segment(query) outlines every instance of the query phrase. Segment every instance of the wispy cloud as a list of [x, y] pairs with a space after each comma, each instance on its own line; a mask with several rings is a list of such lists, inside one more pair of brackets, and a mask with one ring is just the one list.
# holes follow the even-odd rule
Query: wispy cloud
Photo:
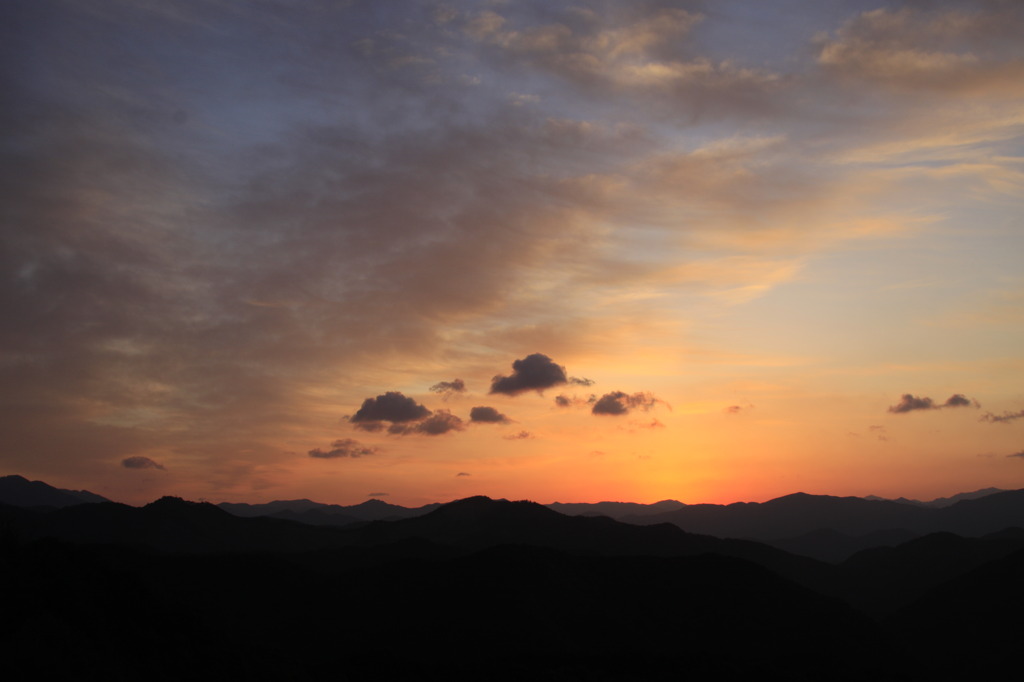
[[987, 412], [979, 418], [979, 421], [994, 423], [1009, 423], [1018, 419], [1024, 418], [1024, 409], [1016, 412], [1004, 411], [1001, 415], [997, 415], [991, 412]]
[[148, 457], [142, 456], [134, 456], [123, 459], [121, 463], [124, 468], [133, 469], [152, 469], [165, 470], [165, 467], [157, 462]]
[[346, 458], [357, 458], [376, 454], [378, 450], [377, 447], [365, 446], [353, 439], [340, 439], [333, 441], [329, 450], [324, 450], [317, 448], [309, 451], [308, 455], [313, 458], [325, 459]]
[[658, 403], [666, 404], [648, 392], [639, 392], [630, 394], [620, 391], [613, 391], [602, 396], [594, 403], [591, 410], [593, 414], [616, 416], [628, 414], [631, 410], [636, 409], [647, 411], [651, 409]]
[[981, 406], [975, 401], [967, 398], [961, 394], [955, 394], [951, 396], [942, 404], [936, 404], [930, 397], [920, 397], [909, 394], [903, 394], [899, 403], [895, 405], [890, 406], [887, 411], [896, 414], [901, 414], [916, 411], [956, 407]]

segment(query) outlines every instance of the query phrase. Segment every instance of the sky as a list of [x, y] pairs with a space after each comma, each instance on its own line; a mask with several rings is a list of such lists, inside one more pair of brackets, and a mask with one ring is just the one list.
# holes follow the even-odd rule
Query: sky
[[7, 0], [0, 8], [2, 163], [0, 170], [0, 471], [140, 505], [167, 494], [219, 503], [304, 498], [349, 505], [374, 497], [407, 507], [477, 495], [549, 502], [762, 501], [793, 492], [928, 499], [986, 487], [1024, 488], [1024, 16], [1017, 1], [778, 0], [657, 1]]

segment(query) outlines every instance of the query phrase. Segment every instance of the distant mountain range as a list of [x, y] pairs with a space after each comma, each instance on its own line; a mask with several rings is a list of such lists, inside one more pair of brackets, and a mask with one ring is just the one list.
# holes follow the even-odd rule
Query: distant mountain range
[[[567, 515], [539, 504], [476, 497], [410, 510], [377, 501], [331, 511], [307, 500], [236, 506], [247, 518], [220, 506], [166, 497], [139, 508], [8, 477], [0, 485], [28, 505], [0, 504], [0, 578], [9, 589], [0, 635], [20, 656], [47, 663], [60, 678], [84, 669], [103, 679], [131, 679], [142, 669], [157, 679], [306, 679], [330, 675], [338, 679], [674, 679], [684, 675], [739, 677], [776, 674], [803, 679], [929, 680], [961, 675], [992, 677], [1014, 662], [1016, 631], [998, 617], [1024, 608], [1019, 576], [1024, 569], [1024, 491], [1005, 491], [936, 508], [902, 502], [794, 494], [761, 504], [684, 505], [644, 516], [627, 504], [633, 524], [602, 516]], [[686, 532], [677, 522], [769, 533], [806, 527], [810, 515], [824, 538], [897, 522], [922, 535], [904, 543], [890, 531], [874, 534], [895, 544], [861, 551], [830, 564], [757, 542]], [[317, 525], [255, 513], [343, 513], [358, 520], [343, 526]], [[926, 530], [942, 524], [969, 529], [980, 538]], [[83, 495], [95, 503], [72, 504], [54, 493]]]
[[[879, 546], [894, 546], [929, 533], [950, 532], [974, 538], [1015, 526], [1024, 526], [1024, 491], [1008, 491], [990, 488], [925, 502], [915, 500], [824, 496], [798, 493], [761, 503], [707, 504], [688, 505], [672, 499], [650, 504], [614, 502], [584, 503], [553, 503], [546, 507], [567, 516], [605, 516], [635, 525], [671, 524], [693, 534], [753, 540], [793, 553], [838, 563], [861, 550]], [[217, 506], [235, 516], [248, 518], [267, 517], [297, 521], [308, 525], [345, 527], [375, 521], [393, 521], [426, 515], [443, 505], [436, 503], [412, 509], [374, 499], [352, 506], [324, 504], [304, 499], [255, 504], [221, 503]], [[19, 476], [0, 477], [0, 502], [22, 507], [59, 508], [87, 502], [102, 502], [106, 499], [89, 492], [57, 489], [39, 481], [30, 482]]]
[[40, 481], [30, 481], [19, 475], [0, 476], [0, 503], [23, 507], [48, 507], [59, 508], [86, 503], [110, 502], [106, 498], [84, 490], [72, 490], [58, 489]]

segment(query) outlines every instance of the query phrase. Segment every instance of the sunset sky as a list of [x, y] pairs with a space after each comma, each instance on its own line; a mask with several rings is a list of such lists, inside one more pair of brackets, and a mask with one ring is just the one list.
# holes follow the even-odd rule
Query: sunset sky
[[547, 502], [761, 501], [789, 493], [932, 498], [990, 486], [1024, 489], [1024, 5], [1017, 1], [750, 0], [680, 1], [7, 0], [0, 8], [3, 123], [0, 366], [0, 470], [141, 505], [165, 494], [217, 502], [303, 498], [350, 505], [375, 496], [406, 507], [476, 495]]

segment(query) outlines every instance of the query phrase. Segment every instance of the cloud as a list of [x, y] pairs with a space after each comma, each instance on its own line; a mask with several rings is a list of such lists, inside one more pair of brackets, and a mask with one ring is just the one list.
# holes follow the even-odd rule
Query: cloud
[[[85, 4], [18, 3], [18, 22], [0, 22], [8, 63], [34, 65], [7, 74], [2, 120], [18, 141], [0, 177], [2, 315], [0, 397], [18, 413], [0, 425], [6, 468], [35, 466], [93, 474], [131, 454], [158, 457], [169, 448], [189, 448], [189, 475], [225, 486], [246, 486], [262, 468], [281, 460], [280, 433], [315, 428], [324, 407], [324, 368], [336, 376], [375, 375], [373, 387], [427, 385], [456, 371], [437, 368], [442, 358], [469, 357], [495, 368], [522, 354], [522, 330], [536, 330], [527, 347], [562, 356], [615, 347], [627, 335], [658, 349], [693, 293], [729, 285], [743, 298], [791, 275], [738, 269], [733, 257], [756, 264], [797, 262], [860, 219], [907, 223], [906, 212], [945, 214], [950, 196], [977, 198], [999, 189], [975, 175], [953, 177], [962, 194], [936, 191], [930, 174], [955, 170], [945, 160], [966, 159], [978, 169], [1014, 170], [1003, 180], [1017, 198], [1019, 94], [996, 109], [975, 98], [895, 98], [879, 87], [868, 97], [791, 59], [808, 48], [800, 40], [730, 42], [739, 25], [717, 12], [659, 11], [670, 3], [460, 3], [431, 23], [429, 3], [410, 3], [409, 11], [376, 11], [373, 3], [319, 3], [307, 12], [222, 11], [223, 3], [177, 2], [173, 12], [140, 12], [132, 3]], [[1008, 9], [1021, 3], [986, 1], [936, 23], [885, 11], [822, 39], [838, 45], [822, 71], [935, 86], [944, 72], [966, 87], [1019, 88], [1020, 23]], [[940, 140], [914, 165], [835, 162], [907, 136]], [[763, 61], [754, 45], [773, 44], [789, 61], [779, 78], [748, 68]], [[887, 180], [903, 169], [923, 185], [916, 195]], [[723, 252], [710, 270], [692, 258], [709, 244]], [[510, 107], [509, 92], [543, 94], [535, 105]], [[352, 427], [382, 433], [393, 422], [359, 418]], [[365, 393], [334, 387], [344, 405], [359, 404]], [[823, 30], [843, 24], [830, 10], [814, 20]], [[389, 383], [396, 368], [412, 368], [408, 383]], [[553, 330], [565, 331], [565, 346], [545, 345]], [[698, 309], [691, 318], [695, 337], [708, 321]], [[932, 54], [941, 58], [915, 62], [900, 55]], [[301, 40], [321, 33], [330, 26], [332, 40]], [[667, 264], [679, 264], [681, 275], [662, 276]], [[850, 194], [871, 178], [870, 195]], [[226, 467], [237, 456], [250, 467]], [[184, 25], [199, 29], [179, 41]], [[240, 121], [225, 135], [223, 120]]]
[[490, 394], [503, 394], [514, 396], [527, 391], [536, 390], [540, 392], [551, 387], [568, 383], [565, 368], [556, 364], [546, 355], [539, 353], [534, 353], [522, 359], [514, 360], [513, 365], [513, 373], [508, 376], [496, 375], [492, 380]]
[[407, 435], [416, 434], [433, 436], [446, 434], [452, 431], [461, 431], [465, 429], [465, 425], [462, 419], [452, 414], [447, 410], [437, 410], [428, 417], [417, 423], [411, 424], [396, 423], [388, 427], [388, 433], [395, 435]]
[[456, 474], [456, 477], [467, 477], [471, 476], [471, 474], [466, 472], [460, 472]]
[[569, 377], [568, 383], [572, 385], [577, 385], [581, 386], [588, 387], [596, 383], [594, 380], [587, 378], [573, 377]]
[[1024, 418], [1024, 409], [1017, 412], [1004, 411], [1003, 415], [997, 415], [991, 412], [988, 412], [980, 417], [979, 421], [994, 423], [1009, 423], [1018, 419]]
[[431, 414], [430, 410], [400, 392], [390, 391], [375, 398], [366, 398], [361, 407], [349, 420], [359, 428], [369, 431], [378, 431], [382, 429], [381, 422], [391, 422], [395, 425], [424, 419]]
[[521, 440], [534, 438], [532, 434], [524, 430], [515, 434], [511, 434], [503, 436], [503, 439], [510, 440]]
[[597, 400], [596, 395], [592, 394], [586, 398], [580, 398], [574, 395], [570, 397], [564, 394], [560, 394], [553, 399], [557, 407], [565, 408], [577, 406], [593, 405]]
[[367, 497], [373, 498], [377, 498], [384, 497], [388, 496], [390, 494], [387, 492], [372, 492], [367, 494]]
[[451, 381], [442, 381], [433, 385], [428, 389], [432, 392], [441, 394], [445, 400], [452, 395], [458, 393], [462, 393], [466, 391], [465, 382], [461, 379], [457, 378]]
[[453, 431], [461, 431], [465, 429], [465, 424], [462, 419], [447, 410], [438, 410], [433, 412], [400, 392], [390, 391], [382, 395], [364, 400], [360, 410], [348, 419], [357, 429], [373, 432], [387, 431], [390, 435], [440, 435]]
[[604, 395], [595, 402], [591, 410], [594, 415], [609, 415], [613, 416], [624, 415], [633, 409], [639, 409], [647, 411], [653, 408], [655, 404], [663, 401], [646, 392], [638, 392], [631, 395], [621, 391], [614, 391]]
[[935, 409], [935, 406], [931, 398], [921, 398], [908, 394], [904, 394], [899, 403], [888, 408], [888, 412], [893, 413], [905, 413], [917, 410], [926, 410]]
[[943, 405], [943, 407], [954, 407], [971, 406], [972, 404], [977, 405], [976, 401], [972, 401], [961, 394], [955, 394], [949, 397]]
[[165, 470], [165, 467], [148, 457], [142, 456], [132, 456], [123, 459], [121, 463], [124, 468], [135, 469], [152, 469]]
[[978, 407], [980, 405], [975, 401], [970, 399], [961, 394], [955, 394], [951, 396], [942, 404], [938, 405], [929, 397], [918, 397], [911, 394], [903, 394], [899, 403], [895, 405], [890, 406], [887, 411], [891, 413], [898, 414], [921, 410], [929, 410], [954, 407], [974, 406]]
[[724, 413], [733, 415], [737, 414], [754, 409], [755, 406], [753, 404], [749, 404], [745, 406], [737, 405], [730, 405], [723, 409]]
[[308, 452], [309, 456], [315, 458], [331, 459], [336, 458], [357, 458], [374, 454], [378, 451], [376, 447], [365, 446], [353, 439], [343, 439], [335, 440], [331, 445], [331, 449], [326, 451], [316, 448]]
[[1011, 89], [1024, 71], [1023, 65], [991, 46], [1011, 41], [1022, 25], [1022, 12], [1014, 3], [992, 3], [983, 11], [965, 12], [942, 7], [944, 3], [932, 3], [933, 8], [877, 9], [863, 13], [845, 23], [830, 40], [820, 41], [819, 63], [833, 74], [907, 90], [975, 91], [993, 88]]
[[1007, 455], [1007, 457], [1018, 458], [1024, 458], [1024, 450], [1013, 454]]
[[471, 408], [470, 415], [470, 421], [477, 423], [509, 423], [510, 421], [506, 416], [493, 407], [483, 406], [479, 406]]

